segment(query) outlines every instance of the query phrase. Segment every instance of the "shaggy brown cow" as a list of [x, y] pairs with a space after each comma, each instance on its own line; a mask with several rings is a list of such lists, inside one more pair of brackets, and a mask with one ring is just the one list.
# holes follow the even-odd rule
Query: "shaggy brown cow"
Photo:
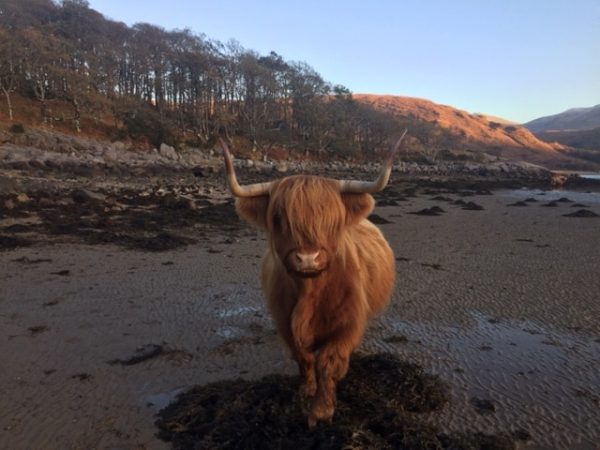
[[401, 142], [401, 137], [375, 182], [341, 181], [313, 176], [297, 175], [270, 182], [244, 186], [238, 184], [227, 145], [221, 141], [229, 185], [236, 198], [236, 207], [239, 215], [253, 225], [267, 232], [269, 245], [262, 264], [262, 287], [266, 295], [268, 307], [278, 330], [299, 366], [303, 379], [302, 394], [310, 400], [308, 424], [312, 429], [318, 421], [330, 421], [334, 413], [336, 383], [346, 375], [351, 354], [361, 342], [368, 319], [382, 310], [389, 301], [395, 279], [395, 264], [392, 251], [382, 234], [367, 218], [374, 206], [374, 198], [369, 194], [384, 189], [391, 173], [392, 159]]

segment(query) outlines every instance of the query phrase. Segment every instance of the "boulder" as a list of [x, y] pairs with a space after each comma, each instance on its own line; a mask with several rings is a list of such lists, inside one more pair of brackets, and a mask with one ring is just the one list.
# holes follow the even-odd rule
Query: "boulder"
[[31, 200], [29, 196], [25, 193], [21, 193], [19, 194], [18, 195], [16, 199], [18, 203], [27, 203]]
[[84, 203], [105, 202], [106, 196], [100, 193], [96, 193], [85, 189], [74, 189], [71, 194], [71, 198], [77, 203]]
[[204, 166], [197, 166], [191, 169], [194, 176], [200, 178], [204, 177], [208, 177], [216, 171], [214, 167], [210, 166], [202, 167]]
[[288, 164], [284, 162], [280, 162], [275, 166], [275, 170], [279, 173], [287, 173], [289, 169]]
[[43, 160], [35, 159], [33, 159], [29, 161], [29, 165], [34, 168], [39, 169], [45, 169], [46, 167], [46, 165]]
[[124, 152], [128, 149], [127, 148], [126, 144], [121, 141], [116, 141], [112, 143], [112, 146], [116, 152]]
[[18, 170], [28, 170], [31, 168], [30, 167], [27, 161], [24, 161], [21, 160], [17, 161], [11, 161], [10, 166], [12, 168]]
[[175, 148], [164, 143], [160, 144], [159, 152], [162, 157], [173, 160], [178, 160], [179, 158]]
[[109, 146], [104, 149], [103, 153], [103, 157], [105, 161], [109, 162], [113, 162], [117, 160], [118, 153], [114, 146]]
[[194, 199], [185, 196], [172, 194], [167, 194], [162, 198], [161, 205], [167, 208], [174, 209], [179, 209], [196, 210], [197, 208]]
[[203, 163], [205, 159], [204, 157], [201, 153], [197, 152], [190, 152], [185, 155], [185, 161], [188, 165], [192, 166], [196, 166], [199, 165]]

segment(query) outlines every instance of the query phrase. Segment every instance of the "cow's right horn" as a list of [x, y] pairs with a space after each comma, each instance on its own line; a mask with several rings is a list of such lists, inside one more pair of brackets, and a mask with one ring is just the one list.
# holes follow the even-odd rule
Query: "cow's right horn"
[[224, 159], [227, 178], [230, 189], [233, 195], [239, 197], [254, 197], [264, 195], [269, 191], [272, 182], [259, 183], [243, 186], [239, 185], [236, 177], [231, 154], [227, 145], [224, 140], [220, 138], [218, 141], [218, 146], [220, 146], [223, 152]]

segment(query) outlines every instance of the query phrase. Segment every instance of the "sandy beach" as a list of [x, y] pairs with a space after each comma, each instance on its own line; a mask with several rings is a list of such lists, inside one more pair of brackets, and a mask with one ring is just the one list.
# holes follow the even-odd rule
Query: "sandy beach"
[[[475, 430], [485, 432], [526, 432], [519, 448], [594, 449], [600, 441], [600, 277], [600, 217], [565, 217], [582, 209], [600, 215], [600, 194], [583, 192], [527, 190], [461, 191], [418, 189], [412, 195], [395, 186], [387, 190], [397, 194], [378, 199], [378, 204], [397, 203], [375, 208], [376, 220], [395, 252], [398, 280], [389, 309], [370, 325], [361, 353], [390, 352], [439, 376], [451, 387], [451, 402], [441, 411], [426, 418], [446, 430]], [[0, 376], [0, 448], [10, 449], [159, 449], [171, 446], [156, 437], [155, 415], [181, 392], [195, 385], [239, 377], [254, 380], [268, 374], [294, 374], [296, 369], [278, 339], [263, 305], [258, 276], [265, 240], [261, 234], [243, 226], [210, 232], [189, 245], [161, 252], [142, 251], [112, 244], [62, 241], [0, 250], [0, 351], [3, 361]], [[131, 357], [155, 352], [143, 362]]]

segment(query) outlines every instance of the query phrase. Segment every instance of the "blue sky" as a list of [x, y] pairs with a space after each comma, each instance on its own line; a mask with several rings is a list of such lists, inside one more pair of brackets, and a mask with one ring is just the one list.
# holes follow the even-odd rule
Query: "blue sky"
[[361, 0], [305, 0], [301, 1], [233, 0], [194, 1], [190, 0], [90, 0], [90, 6], [108, 17], [131, 25], [137, 22], [148, 22], [168, 29], [187, 28], [224, 42], [235, 38], [243, 47], [265, 54], [273, 49], [287, 60], [306, 61], [328, 81], [344, 85], [354, 92], [402, 95], [425, 98], [472, 112], [486, 113], [519, 122], [561, 112], [569, 108], [592, 106], [600, 103], [600, 0], [498, 0], [494, 1], [448, 0]]

